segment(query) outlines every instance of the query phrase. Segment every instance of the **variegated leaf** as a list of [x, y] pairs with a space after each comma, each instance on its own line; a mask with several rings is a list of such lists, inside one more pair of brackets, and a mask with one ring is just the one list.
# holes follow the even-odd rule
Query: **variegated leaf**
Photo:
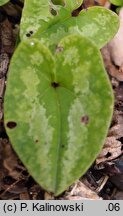
[[54, 1], [48, 0], [39, 0], [41, 1], [33, 0], [25, 0], [24, 7], [21, 20], [21, 30], [20, 32], [22, 39], [26, 34], [27, 38], [30, 33], [31, 32], [35, 33], [39, 28], [43, 29], [45, 25], [43, 24], [46, 24], [50, 21], [48, 20], [52, 20], [54, 17], [51, 12], [52, 12], [52, 9], [58, 11], [59, 9], [59, 7], [55, 5], [57, 4], [61, 5], [63, 1], [63, 5], [65, 4], [66, 9], [69, 11], [75, 9], [82, 4], [83, 0], [64, 0], [66, 1], [58, 0], [52, 0]]
[[72, 0], [74, 1], [69, 0], [65, 0], [65, 3], [66, 7], [67, 7], [72, 10], [77, 8], [82, 4], [83, 0]]
[[43, 26], [44, 22], [48, 22], [51, 17], [52, 19], [53, 15], [52, 15], [50, 10], [51, 8], [51, 4], [52, 4], [50, 0], [39, 0], [41, 1], [35, 0], [25, 0], [24, 3], [24, 8], [22, 13], [21, 24], [21, 30], [20, 34], [23, 35], [25, 35], [26, 33], [27, 37], [29, 33], [33, 31], [35, 33], [39, 28]]
[[27, 40], [22, 42], [17, 49], [12, 59], [9, 71], [4, 105], [5, 119], [5, 126], [13, 147], [21, 159], [28, 169], [30, 173], [41, 186], [47, 190], [53, 192], [57, 195], [64, 191], [70, 185], [81, 176], [85, 173], [96, 157], [103, 145], [111, 119], [113, 108], [113, 97], [111, 88], [108, 77], [103, 66], [102, 59], [97, 47], [89, 40], [81, 36], [71, 35], [62, 39], [53, 55], [41, 42], [36, 39]]
[[[40, 39], [42, 43], [47, 44], [47, 45], [53, 52], [56, 45], [64, 36], [72, 34], [76, 34], [83, 35], [87, 37], [93, 41], [98, 47], [99, 48], [103, 47], [107, 42], [111, 40], [111, 39], [116, 33], [119, 27], [119, 20], [116, 14], [102, 7], [91, 7], [86, 11], [87, 10], [82, 10], [78, 17], [72, 17], [71, 14], [68, 16], [67, 12], [63, 7], [62, 10], [62, 15], [63, 17], [58, 16], [52, 20], [46, 25], [44, 29], [39, 28], [39, 31], [33, 36]], [[110, 31], [109, 29], [110, 26]]]
[[[100, 48], [104, 46], [107, 42], [111, 40], [116, 33], [119, 27], [119, 20], [117, 15], [111, 11], [103, 7], [92, 7], [87, 10], [82, 10], [78, 16], [74, 17], [72, 15], [72, 9], [70, 12], [69, 8], [71, 0], [67, 2], [66, 8], [61, 6], [59, 12], [56, 16], [51, 15], [48, 3], [49, 1], [44, 0], [46, 7], [46, 11], [44, 10], [44, 6], [41, 5], [41, 2], [32, 0], [30, 4], [27, 2], [30, 0], [26, 0], [25, 6], [23, 12], [20, 30], [20, 34], [21, 40], [26, 39], [31, 36], [30, 32], [34, 33], [34, 37], [36, 37], [40, 39], [42, 43], [43, 43], [53, 50], [58, 42], [65, 36], [71, 34], [78, 34], [83, 35], [89, 38]], [[74, 1], [77, 2], [79, 1]]]

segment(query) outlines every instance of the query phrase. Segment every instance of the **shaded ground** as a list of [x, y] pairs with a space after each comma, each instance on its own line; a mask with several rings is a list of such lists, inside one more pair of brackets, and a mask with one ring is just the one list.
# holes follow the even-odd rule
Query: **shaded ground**
[[[72, 186], [59, 197], [55, 198], [53, 195], [46, 192], [36, 183], [28, 173], [26, 169], [21, 162], [18, 157], [13, 150], [5, 131], [3, 121], [3, 98], [5, 89], [6, 81], [7, 70], [9, 63], [11, 57], [14, 50], [16, 38], [18, 30], [18, 26], [20, 19], [23, 5], [21, 1], [13, 1], [5, 6], [0, 8], [0, 199], [7, 199], [5, 200], [12, 199], [20, 200], [27, 199], [71, 199], [75, 199], [79, 200], [84, 199], [123, 199], [123, 157], [122, 153], [123, 147], [123, 83], [119, 77], [123, 74], [119, 72], [119, 68], [114, 65], [110, 56], [108, 47], [104, 47], [102, 50], [102, 54], [104, 59], [105, 66], [109, 75], [114, 91], [115, 99], [115, 106], [114, 113], [110, 129], [103, 149], [96, 161], [83, 177], [72, 185]], [[100, 1], [104, 4], [104, 0]], [[90, 1], [86, 2], [90, 4]]]

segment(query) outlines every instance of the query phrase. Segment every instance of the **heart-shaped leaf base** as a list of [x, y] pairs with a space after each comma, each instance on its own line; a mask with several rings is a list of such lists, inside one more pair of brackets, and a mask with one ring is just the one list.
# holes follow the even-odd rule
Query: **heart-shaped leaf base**
[[103, 66], [100, 53], [95, 45], [87, 39], [80, 36], [72, 35], [64, 38], [58, 45], [53, 56], [48, 48], [41, 44], [41, 42], [35, 39], [22, 42], [16, 51], [11, 62], [8, 78], [4, 109], [5, 109], [5, 125], [12, 144], [21, 159], [28, 169], [31, 174], [39, 184], [47, 190], [54, 192], [56, 196], [62, 192], [85, 172], [94, 160], [103, 145], [111, 119], [113, 107], [113, 101], [112, 90], [106, 73]]

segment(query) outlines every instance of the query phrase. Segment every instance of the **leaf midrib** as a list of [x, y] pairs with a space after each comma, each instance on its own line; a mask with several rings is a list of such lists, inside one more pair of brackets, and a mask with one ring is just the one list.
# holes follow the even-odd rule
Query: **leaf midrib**
[[57, 175], [58, 177], [58, 169], [59, 165], [58, 167], [59, 161], [60, 148], [61, 144], [61, 132], [62, 124], [61, 113], [61, 109], [59, 95], [57, 91], [57, 89], [55, 89], [55, 92], [57, 101], [59, 116], [59, 125], [58, 129], [59, 127], [58, 134], [58, 142], [56, 156], [57, 154], [56, 163], [55, 169], [54, 184], [54, 193], [56, 193], [58, 184]]
[[[46, 28], [41, 30], [42, 29], [37, 30], [39, 31], [33, 35], [34, 38], [37, 33], [37, 35], [40, 34], [47, 32], [48, 34], [48, 31], [52, 28], [53, 28], [57, 25], [58, 25], [60, 21], [60, 26], [62, 24], [69, 19], [73, 17], [69, 15], [70, 16], [67, 16], [63, 19], [64, 18], [57, 20], [57, 22], [53, 24], [52, 22], [52, 25], [51, 25]], [[75, 17], [74, 16], [74, 18], [75, 18]], [[39, 33], [38, 34], [38, 32], [39, 32]]]
[[[60, 152], [62, 141], [62, 122], [61, 109], [61, 105], [58, 90], [57, 92], [57, 88], [55, 89], [54, 89], [56, 96], [58, 106], [59, 114], [59, 126], [58, 139], [57, 152], [56, 156], [57, 154], [56, 163], [55, 170], [54, 185], [54, 191], [56, 194], [58, 187], [58, 179], [57, 181], [58, 177], [57, 179], [58, 175], [58, 169], [60, 161]], [[63, 88], [73, 95], [75, 96], [73, 97], [76, 97], [74, 93], [75, 92], [73, 92], [65, 87], [64, 86], [60, 86], [59, 88]]]

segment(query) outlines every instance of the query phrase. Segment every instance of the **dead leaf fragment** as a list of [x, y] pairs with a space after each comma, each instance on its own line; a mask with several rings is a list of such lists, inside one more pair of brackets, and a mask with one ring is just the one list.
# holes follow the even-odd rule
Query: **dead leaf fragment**
[[111, 57], [111, 51], [109, 47], [109, 44], [108, 46], [104, 46], [101, 50], [102, 55], [105, 67], [108, 73], [117, 80], [119, 81], [123, 81], [123, 73], [121, 73], [120, 69], [119, 69], [114, 65], [112, 60]]
[[109, 131], [108, 136], [113, 136], [117, 139], [121, 138], [123, 135], [123, 124], [116, 124], [118, 125], [114, 125]]
[[[117, 33], [113, 39], [108, 45], [109, 46], [110, 54], [112, 59], [115, 64], [116, 65], [120, 67], [122, 67], [123, 63], [123, 9], [122, 7], [119, 13], [120, 23], [120, 27]], [[121, 70], [120, 71], [121, 73]], [[123, 74], [123, 71], [122, 72]]]
[[117, 140], [116, 139], [114, 136], [110, 136], [112, 137], [107, 137], [103, 148], [101, 152], [97, 158], [96, 160], [96, 164], [102, 163], [103, 162], [112, 160], [116, 158], [120, 155], [122, 154], [121, 148], [122, 146], [121, 142]]
[[101, 199], [97, 194], [97, 193], [93, 191], [89, 188], [83, 183], [81, 181], [77, 181], [75, 184], [75, 185], [70, 193], [70, 196], [77, 196], [78, 198], [78, 196], [83, 198], [95, 200], [100, 200]]
[[113, 195], [111, 199], [114, 200], [123, 200], [123, 191], [116, 190]]
[[[120, 124], [121, 125], [122, 124], [123, 126], [123, 112], [118, 110], [115, 110], [113, 116], [113, 120], [114, 124]], [[123, 133], [122, 135], [121, 138], [123, 135]]]

